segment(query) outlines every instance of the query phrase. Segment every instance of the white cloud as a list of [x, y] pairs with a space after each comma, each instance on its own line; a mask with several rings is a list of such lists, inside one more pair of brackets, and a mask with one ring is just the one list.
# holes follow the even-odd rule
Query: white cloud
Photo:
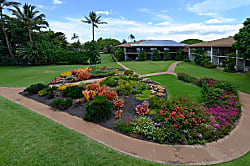
[[142, 12], [150, 12], [150, 10], [146, 8], [140, 8], [138, 9], [137, 10], [137, 11]]
[[[95, 29], [96, 39], [100, 37], [107, 38], [115, 38], [119, 40], [126, 39], [129, 34], [135, 34], [136, 40], [145, 39], [160, 39], [180, 41], [190, 38], [196, 38], [201, 39], [206, 41], [234, 35], [242, 26], [242, 24], [234, 25], [210, 25], [202, 23], [180, 24], [175, 24], [172, 22], [168, 24], [160, 22], [168, 26], [161, 26], [152, 24], [144, 23], [132, 20], [128, 20], [124, 18], [113, 18], [109, 17], [104, 19], [108, 24], [100, 25], [99, 29]], [[65, 18], [65, 22], [50, 21], [50, 26], [53, 30], [58, 31], [64, 32], [66, 35], [68, 40], [70, 40], [73, 33], [77, 33], [80, 37], [81, 43], [92, 39], [91, 32], [91, 26], [87, 24], [82, 23], [80, 18]]]
[[53, 0], [53, 4], [56, 4], [54, 5], [58, 4], [62, 4], [64, 2], [60, 0]]
[[148, 22], [147, 24], [152, 25], [153, 23], [152, 22]]
[[103, 14], [107, 15], [107, 16], [111, 14], [111, 12], [109, 11], [96, 11], [96, 14]]
[[167, 21], [163, 22], [161, 22], [155, 25], [164, 26], [169, 25], [171, 23]]
[[220, 18], [218, 19], [210, 19], [206, 21], [207, 24], [211, 24], [222, 23], [232, 22], [236, 20], [234, 19]]
[[188, 4], [187, 10], [192, 12], [199, 13], [204, 13], [215, 12], [219, 11], [228, 10], [241, 7], [250, 5], [250, 1], [248, 0], [205, 0], [205, 1], [194, 4], [192, 4], [194, 5]]
[[57, 7], [55, 6], [49, 7], [42, 5], [38, 5], [40, 4], [36, 5], [34, 5], [41, 9], [49, 10], [53, 10]]
[[167, 10], [161, 10], [162, 13], [167, 13], [169, 11]]

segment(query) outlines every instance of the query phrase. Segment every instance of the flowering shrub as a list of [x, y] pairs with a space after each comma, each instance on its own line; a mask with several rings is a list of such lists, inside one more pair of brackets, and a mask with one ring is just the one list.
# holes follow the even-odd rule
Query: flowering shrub
[[62, 74], [61, 72], [61, 77], [65, 77], [73, 74], [70, 72], [63, 72]]
[[117, 110], [115, 113], [115, 118], [119, 119], [122, 115], [123, 114], [123, 110]]
[[183, 81], [186, 82], [190, 83], [197, 84], [197, 82], [200, 80], [198, 78], [194, 77], [189, 74], [183, 73], [177, 73], [177, 77], [178, 79]]
[[68, 87], [76, 86], [73, 84], [67, 84], [69, 85], [62, 84], [64, 85], [60, 85], [58, 88], [59, 91], [62, 91]]
[[93, 70], [91, 69], [93, 68], [83, 68], [85, 67], [78, 69], [77, 72], [81, 72], [86, 73]]
[[120, 108], [124, 107], [124, 103], [123, 105], [124, 101], [120, 99], [115, 99], [114, 101], [113, 99], [114, 108]]
[[176, 99], [171, 100], [173, 101], [169, 101], [161, 108], [163, 108], [160, 112], [161, 117], [163, 117], [166, 124], [172, 124], [176, 127], [183, 130], [189, 128], [193, 128], [196, 126], [198, 126], [203, 123], [207, 123], [208, 119], [208, 114], [204, 107], [189, 100], [184, 98], [180, 98]]
[[148, 106], [144, 105], [137, 105], [135, 109], [137, 114], [140, 115], [147, 115], [150, 111], [148, 108]]
[[86, 80], [90, 78], [91, 76], [92, 75], [86, 72], [77, 72], [76, 75], [77, 76], [79, 80]]

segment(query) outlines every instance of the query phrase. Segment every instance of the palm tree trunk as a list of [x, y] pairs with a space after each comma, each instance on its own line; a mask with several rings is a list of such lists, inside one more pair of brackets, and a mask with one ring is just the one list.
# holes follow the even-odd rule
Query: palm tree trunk
[[12, 47], [9, 41], [7, 33], [5, 29], [5, 25], [4, 24], [2, 10], [0, 10], [1, 20], [3, 32], [5, 36], [6, 41], [9, 52], [13, 60], [17, 65], [18, 63], [12, 51]]
[[94, 42], [94, 24], [92, 24], [92, 30], [93, 40]]
[[28, 26], [29, 30], [29, 36], [31, 45], [33, 46], [33, 43], [31, 33], [31, 26], [30, 25]]

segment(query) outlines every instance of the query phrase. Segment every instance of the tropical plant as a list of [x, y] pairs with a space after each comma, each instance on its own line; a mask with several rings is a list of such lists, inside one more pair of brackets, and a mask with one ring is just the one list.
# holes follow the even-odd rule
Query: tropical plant
[[91, 64], [96, 64], [100, 63], [100, 55], [98, 51], [99, 49], [97, 42], [95, 42], [94, 40], [90, 42], [87, 42], [84, 44], [84, 48], [87, 52], [89, 57], [90, 63]]
[[113, 108], [113, 103], [108, 100], [107, 99], [105, 96], [96, 96], [91, 104], [89, 104], [85, 112], [86, 112], [85, 115], [84, 119], [88, 121], [98, 122], [102, 121], [107, 120], [111, 117], [111, 115]]
[[128, 39], [132, 40], [131, 41], [131, 42], [135, 41], [135, 36], [132, 34], [131, 33], [128, 37]]
[[2, 29], [5, 37], [6, 42], [10, 55], [15, 63], [18, 64], [18, 63], [13, 53], [13, 50], [10, 42], [9, 39], [8, 35], [5, 28], [5, 24], [4, 17], [7, 16], [3, 14], [3, 10], [6, 8], [10, 7], [14, 7], [14, 6], [16, 7], [21, 4], [18, 2], [13, 2], [11, 1], [9, 2], [5, 0], [0, 0], [0, 16], [2, 25]]
[[145, 51], [141, 51], [139, 54], [139, 61], [145, 61], [146, 55]]
[[95, 27], [98, 28], [98, 24], [107, 24], [107, 22], [101, 21], [101, 16], [97, 16], [95, 12], [93, 11], [92, 10], [89, 14], [89, 17], [85, 16], [85, 20], [80, 20], [84, 23], [91, 24], [92, 26], [92, 30], [93, 40], [94, 42], [94, 29]]
[[73, 37], [72, 35], [71, 40], [75, 40], [79, 38], [79, 36], [75, 33], [73, 33]]
[[153, 59], [151, 60], [155, 61], [158, 61], [160, 57], [160, 51], [156, 49], [153, 51]]
[[[47, 21], [43, 18], [45, 18], [45, 15], [43, 14], [39, 14], [39, 11], [34, 9], [37, 7], [31, 5], [27, 3], [25, 3], [23, 7], [23, 9], [18, 8], [20, 7], [14, 6], [15, 9], [11, 9], [12, 13], [19, 21], [23, 22], [26, 27], [28, 30], [29, 37], [31, 45], [33, 45], [32, 35], [32, 31], [35, 30], [41, 31], [39, 30], [42, 28], [46, 28], [49, 26]], [[40, 15], [37, 15], [38, 14]]]
[[238, 50], [240, 55], [241, 56], [245, 59], [250, 58], [250, 18], [247, 18], [245, 22], [243, 23], [244, 27], [239, 30], [239, 33], [235, 34], [234, 39], [237, 41], [233, 44], [233, 48], [234, 48]]

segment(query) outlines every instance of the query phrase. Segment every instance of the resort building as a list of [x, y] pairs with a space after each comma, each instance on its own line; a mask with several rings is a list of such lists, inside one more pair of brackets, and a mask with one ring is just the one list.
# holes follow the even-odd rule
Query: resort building
[[231, 53], [236, 53], [236, 67], [235, 65], [236, 70], [241, 71], [248, 71], [250, 68], [250, 61], [248, 60], [243, 60], [243, 58], [238, 54], [237, 50], [233, 49], [232, 46], [236, 41], [232, 38], [234, 37], [226, 37], [228, 38], [223, 38], [221, 39], [204, 42], [188, 45], [186, 45], [184, 46], [188, 48], [188, 53], [190, 61], [194, 61], [196, 54], [194, 51], [194, 50], [199, 48], [205, 51], [205, 54], [211, 59], [211, 63], [216, 64], [214, 65], [222, 66], [225, 58]]
[[125, 61], [132, 60], [137, 60], [141, 51], [144, 51], [146, 54], [146, 60], [152, 60], [153, 55], [153, 51], [157, 49], [158, 50], [160, 51], [160, 59], [163, 60], [164, 60], [165, 56], [164, 52], [167, 50], [169, 54], [174, 56], [176, 54], [177, 50], [180, 50], [184, 48], [184, 44], [176, 42], [172, 40], [139, 40], [141, 41], [127, 43], [117, 46], [124, 49], [125, 57]]

